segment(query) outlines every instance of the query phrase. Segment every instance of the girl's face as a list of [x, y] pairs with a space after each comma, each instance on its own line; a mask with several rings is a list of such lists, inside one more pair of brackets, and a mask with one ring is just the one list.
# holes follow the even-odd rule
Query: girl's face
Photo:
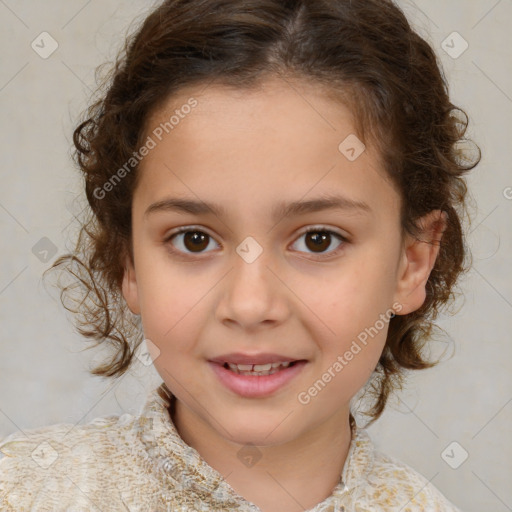
[[[258, 92], [238, 92], [218, 86], [190, 89], [173, 98], [149, 120], [139, 183], [134, 193], [132, 214], [134, 265], [127, 261], [122, 291], [132, 312], [140, 315], [157, 371], [180, 403], [180, 409], [187, 421], [235, 443], [265, 445], [286, 443], [331, 424], [334, 430], [347, 421], [350, 400], [372, 375], [384, 346], [391, 312], [405, 314], [419, 307], [424, 299], [424, 286], [435, 258], [435, 248], [401, 238], [399, 195], [387, 178], [375, 151], [358, 143], [350, 110], [326, 97], [319, 88], [303, 83], [271, 80]], [[301, 361], [270, 376], [239, 375], [221, 366], [226, 360], [233, 363]]]

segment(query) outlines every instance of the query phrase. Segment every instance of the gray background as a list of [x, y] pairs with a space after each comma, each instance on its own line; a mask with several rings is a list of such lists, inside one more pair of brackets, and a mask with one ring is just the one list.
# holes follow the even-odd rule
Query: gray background
[[[98, 65], [114, 57], [130, 24], [148, 9], [150, 2], [109, 0], [48, 0], [44, 2], [0, 0], [0, 40], [1, 44], [0, 95], [2, 141], [0, 203], [1, 266], [0, 273], [0, 437], [21, 429], [63, 422], [82, 423], [106, 414], [138, 413], [148, 391], [162, 381], [154, 369], [137, 362], [131, 371], [116, 382], [90, 376], [87, 371], [92, 361], [102, 359], [99, 349], [83, 352], [87, 343], [76, 334], [54, 291], [46, 291], [41, 282], [42, 271], [68, 249], [78, 226], [72, 219], [84, 206], [77, 174], [70, 160], [71, 135], [77, 119], [95, 86], [94, 71]], [[473, 270], [463, 279], [455, 316], [443, 315], [439, 323], [447, 332], [436, 346], [447, 347], [452, 357], [434, 369], [412, 374], [404, 391], [392, 400], [381, 420], [369, 430], [377, 447], [416, 468], [463, 511], [512, 511], [510, 419], [512, 414], [511, 358], [512, 297], [511, 256], [512, 174], [511, 170], [512, 96], [512, 0], [418, 0], [399, 2], [421, 34], [433, 44], [448, 76], [453, 103], [464, 107], [471, 119], [469, 135], [482, 147], [484, 159], [468, 180], [474, 200], [469, 238], [474, 258]], [[59, 43], [55, 52], [45, 60], [30, 46], [45, 30]], [[455, 59], [442, 49], [443, 40], [452, 47], [452, 54], [462, 48], [462, 41], [449, 36], [456, 30], [470, 47]], [[46, 261], [41, 261], [43, 248], [50, 248]], [[51, 48], [46, 38], [41, 53]]]

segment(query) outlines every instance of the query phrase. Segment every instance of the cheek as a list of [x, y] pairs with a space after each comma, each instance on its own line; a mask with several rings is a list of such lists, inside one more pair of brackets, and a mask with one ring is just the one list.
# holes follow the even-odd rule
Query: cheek
[[201, 298], [207, 293], [208, 287], [205, 283], [198, 283], [183, 273], [161, 264], [152, 258], [138, 274], [138, 288], [141, 310], [141, 316], [145, 336], [151, 340], [163, 350], [171, 346], [179, 350], [180, 340], [186, 340], [198, 324], [197, 317], [201, 309]]
[[326, 322], [334, 333], [322, 329], [323, 335], [316, 333], [316, 341], [321, 354], [318, 367], [318, 378], [323, 381], [328, 380], [332, 382], [331, 393], [326, 394], [324, 398], [336, 402], [341, 399], [348, 401], [364, 386], [375, 370], [385, 345], [389, 324], [390, 312], [376, 304], [362, 303], [352, 300], [340, 300], [337, 307], [333, 308], [330, 315], [325, 316]]
[[[307, 317], [309, 321], [308, 329], [322, 352], [320, 371], [331, 370], [337, 377], [333, 379], [341, 384], [344, 389], [348, 387], [354, 392], [364, 384], [376, 366], [385, 344], [390, 318], [394, 283], [390, 265], [384, 264], [383, 260], [376, 262], [370, 258], [358, 258], [352, 266], [348, 264], [319, 281], [305, 280], [297, 294], [304, 298], [309, 310]], [[338, 356], [343, 359], [340, 363]]]
[[301, 285], [297, 289], [299, 295], [305, 298], [304, 302], [310, 309], [317, 321], [326, 328], [326, 333], [346, 339], [347, 335], [356, 336], [361, 330], [374, 324], [391, 306], [394, 293], [394, 281], [391, 272], [385, 266], [362, 262], [361, 264], [349, 266], [341, 269], [337, 269], [324, 277], [321, 282], [317, 280], [304, 279]]

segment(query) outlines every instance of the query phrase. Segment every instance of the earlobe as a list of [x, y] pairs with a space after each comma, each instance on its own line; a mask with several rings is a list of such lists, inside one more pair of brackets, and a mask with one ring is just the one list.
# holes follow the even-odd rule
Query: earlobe
[[395, 294], [395, 300], [403, 306], [399, 314], [404, 315], [417, 310], [422, 306], [426, 298], [426, 285], [439, 253], [441, 240], [447, 225], [447, 213], [440, 210], [433, 210], [419, 220], [418, 224], [423, 230], [417, 239], [408, 235], [404, 243], [399, 267], [397, 287]]
[[129, 255], [125, 259], [124, 271], [122, 283], [122, 294], [131, 312], [136, 315], [140, 314], [140, 310], [138, 296], [138, 290], [134, 266]]

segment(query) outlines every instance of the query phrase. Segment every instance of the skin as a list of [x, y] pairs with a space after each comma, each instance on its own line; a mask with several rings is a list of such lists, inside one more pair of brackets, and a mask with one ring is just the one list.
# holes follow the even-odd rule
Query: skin
[[[148, 121], [146, 136], [193, 95], [199, 103], [143, 160], [132, 206], [133, 262], [127, 257], [122, 292], [131, 311], [141, 316], [145, 335], [158, 349], [153, 351], [155, 367], [177, 400], [174, 422], [182, 438], [227, 479], [234, 490], [266, 512], [307, 510], [327, 498], [339, 480], [350, 445], [349, 402], [370, 378], [385, 344], [388, 324], [307, 404], [298, 403], [298, 393], [305, 391], [349, 348], [356, 337], [395, 305], [396, 314], [406, 314], [419, 308], [425, 300], [425, 285], [438, 253], [438, 244], [422, 243], [402, 234], [400, 223], [400, 195], [382, 169], [379, 156], [368, 142], [362, 155], [351, 163], [338, 149], [339, 144], [356, 129], [349, 108], [327, 97], [318, 85], [275, 79], [268, 79], [260, 89], [242, 92], [216, 85], [187, 89], [169, 99]], [[271, 396], [263, 398], [243, 398], [226, 389], [211, 370], [207, 359], [231, 352], [271, 352], [309, 361], [300, 374]], [[327, 210], [275, 219], [269, 215], [278, 202], [303, 201], [334, 193], [367, 203], [370, 210]], [[224, 206], [226, 215], [158, 211], [144, 216], [148, 206], [169, 196], [212, 202]], [[333, 234], [318, 253], [305, 230], [319, 225], [347, 237], [343, 243]], [[248, 235], [254, 238], [264, 251], [254, 262], [248, 264], [235, 250]], [[199, 252], [180, 235], [167, 239], [178, 228], [186, 226], [209, 235]], [[444, 226], [439, 210], [423, 218], [426, 239], [439, 240]], [[236, 455], [248, 443], [256, 445], [262, 456], [255, 466], [246, 467]]]

